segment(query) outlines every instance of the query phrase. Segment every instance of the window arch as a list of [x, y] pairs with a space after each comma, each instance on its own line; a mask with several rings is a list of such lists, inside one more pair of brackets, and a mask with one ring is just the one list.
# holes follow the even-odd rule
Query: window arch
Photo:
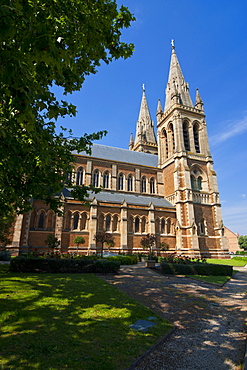
[[140, 221], [139, 217], [136, 217], [135, 220], [135, 233], [139, 233], [140, 231]]
[[141, 222], [141, 233], [145, 233], [146, 231], [146, 217], [142, 217]]
[[39, 229], [44, 229], [45, 213], [45, 211], [41, 211], [39, 215], [38, 226]]
[[133, 177], [131, 174], [128, 176], [127, 183], [127, 190], [129, 191], [133, 191]]
[[160, 220], [161, 219], [157, 218], [155, 220], [155, 233], [158, 234], [160, 233]]
[[206, 222], [204, 218], [203, 217], [199, 223], [199, 235], [207, 235], [207, 227]]
[[174, 124], [170, 123], [168, 129], [169, 131], [168, 132], [170, 144], [170, 150], [171, 154], [175, 152], [175, 143], [174, 132], [173, 125]]
[[109, 172], [107, 171], [105, 171], [103, 175], [103, 187], [107, 189], [108, 187], [109, 189]]
[[55, 215], [53, 211], [49, 210], [51, 211], [48, 211], [47, 216], [47, 229], [52, 230], [54, 229], [54, 219]]
[[95, 187], [99, 187], [99, 170], [96, 169], [93, 174], [93, 186]]
[[193, 126], [194, 143], [195, 147], [196, 153], [200, 153], [199, 137], [199, 128], [198, 123], [195, 123]]
[[190, 142], [189, 137], [188, 124], [185, 120], [183, 123], [183, 130], [184, 146], [186, 151], [190, 151]]
[[133, 232], [133, 218], [134, 217], [130, 216], [128, 222], [128, 232]]
[[104, 227], [104, 215], [101, 213], [98, 220], [98, 230], [101, 230], [102, 231]]
[[81, 230], [83, 230], [87, 229], [87, 213], [85, 212], [83, 212], [81, 216]]
[[197, 184], [196, 179], [194, 175], [191, 175], [191, 184], [192, 190], [196, 190], [197, 188]]
[[196, 165], [193, 165], [190, 171], [191, 173], [191, 186], [192, 190], [199, 191], [203, 190], [206, 191], [208, 190], [208, 186], [207, 177], [203, 170], [202, 170], [200, 166]]
[[123, 173], [120, 173], [118, 176], [118, 190], [124, 190], [124, 177]]
[[113, 216], [112, 225], [112, 230], [113, 232], [118, 231], [118, 216], [116, 215]]
[[83, 185], [83, 167], [79, 167], [77, 170], [76, 177], [76, 185]]
[[150, 178], [150, 194], [155, 194], [155, 180], [152, 176], [152, 178]]
[[79, 225], [79, 214], [77, 211], [75, 214], [74, 212], [73, 219], [73, 230], [77, 230]]
[[162, 218], [161, 223], [161, 234], [165, 234], [165, 222], [164, 218]]
[[141, 191], [142, 193], [146, 193], [146, 177], [144, 176], [142, 176], [141, 181]]
[[202, 178], [200, 175], [197, 179], [197, 188], [198, 190], [202, 190]]
[[105, 229], [106, 231], [110, 231], [111, 227], [111, 216], [108, 214], [107, 213], [105, 220]]
[[71, 229], [71, 216], [72, 216], [70, 211], [66, 212], [65, 216], [64, 227], [65, 231], [67, 231]]
[[171, 234], [171, 220], [169, 217], [167, 220], [167, 234]]

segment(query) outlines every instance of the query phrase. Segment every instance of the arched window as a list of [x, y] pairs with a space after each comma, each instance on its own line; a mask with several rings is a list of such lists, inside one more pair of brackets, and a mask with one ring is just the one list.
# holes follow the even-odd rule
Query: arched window
[[185, 122], [183, 122], [183, 133], [184, 143], [185, 149], [186, 151], [190, 151], [190, 146], [189, 135], [188, 128], [188, 124], [185, 120]]
[[146, 231], [146, 218], [144, 217], [142, 217], [141, 222], [141, 233], [145, 233]]
[[200, 175], [197, 179], [197, 188], [198, 190], [202, 190], [202, 178]]
[[161, 234], [164, 234], [165, 232], [165, 221], [162, 217], [161, 224]]
[[99, 217], [98, 224], [98, 230], [102, 231], [104, 228], [104, 215], [101, 213]]
[[99, 187], [99, 170], [95, 170], [93, 174], [93, 186], [95, 187]]
[[76, 185], [83, 185], [83, 168], [81, 167], [77, 170], [76, 179]]
[[114, 232], [118, 230], [118, 216], [116, 215], [113, 216], [112, 227], [112, 231]]
[[171, 220], [169, 217], [167, 220], [167, 234], [171, 234]]
[[163, 134], [164, 146], [165, 158], [168, 158], [168, 141], [167, 134], [166, 130], [163, 130]]
[[196, 180], [194, 176], [192, 174], [191, 176], [191, 184], [192, 190], [196, 190], [197, 188]]
[[153, 194], [155, 193], [155, 182], [154, 178], [150, 178], [150, 193]]
[[128, 176], [127, 185], [127, 190], [129, 191], [133, 191], [133, 177], [131, 174]]
[[64, 225], [64, 229], [65, 231], [69, 231], [71, 228], [71, 212], [69, 211], [67, 212], [66, 212], [65, 216]]
[[206, 230], [205, 221], [203, 218], [199, 224], [199, 231], [200, 235], [204, 235], [206, 234]]
[[118, 190], [123, 190], [123, 180], [124, 178], [122, 173], [120, 173], [118, 177]]
[[144, 175], [141, 180], [141, 191], [142, 193], [146, 193], [146, 178]]
[[73, 230], [77, 230], [78, 229], [79, 219], [79, 214], [77, 213], [75, 213], [73, 219]]
[[135, 233], [139, 233], [140, 227], [140, 221], [138, 217], [136, 217], [135, 220]]
[[193, 128], [194, 142], [196, 153], [200, 153], [199, 137], [199, 128], [197, 123], [195, 124], [194, 124]]
[[47, 229], [52, 230], [54, 229], [54, 213], [53, 211], [49, 211], [47, 215]]
[[43, 211], [42, 210], [39, 216], [38, 228], [43, 229], [44, 229], [45, 212]]
[[87, 213], [84, 212], [81, 217], [81, 230], [85, 230], [87, 227]]
[[160, 220], [161, 219], [157, 218], [155, 220], [155, 233], [158, 234], [160, 233]]
[[111, 216], [109, 214], [106, 216], [105, 223], [105, 227], [106, 231], [110, 231], [111, 223]]
[[108, 187], [109, 189], [109, 172], [107, 171], [105, 171], [103, 177], [103, 187], [107, 189]]
[[128, 222], [128, 232], [133, 232], [133, 218], [134, 217], [130, 216]]
[[174, 132], [173, 125], [171, 122], [169, 125], [169, 134], [171, 145], [171, 153], [174, 153], [175, 151], [175, 145]]

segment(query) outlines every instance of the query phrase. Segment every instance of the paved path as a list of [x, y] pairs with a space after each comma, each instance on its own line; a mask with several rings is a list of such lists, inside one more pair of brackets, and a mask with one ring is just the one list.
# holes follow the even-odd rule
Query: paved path
[[143, 262], [136, 265], [122, 267], [120, 273], [114, 276], [108, 276], [102, 277], [107, 281], [153, 310], [174, 324], [177, 328], [167, 340], [137, 365], [136, 369], [181, 370], [240, 370], [244, 357], [246, 341], [246, 327], [245, 323], [247, 308], [247, 268], [241, 268], [223, 288], [188, 278], [183, 277], [167, 276], [160, 275], [154, 270], [145, 268]]

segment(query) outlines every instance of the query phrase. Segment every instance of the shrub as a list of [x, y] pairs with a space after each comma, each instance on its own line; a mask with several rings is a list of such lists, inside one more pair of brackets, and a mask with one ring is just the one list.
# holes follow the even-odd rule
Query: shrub
[[236, 255], [247, 255], [247, 251], [236, 251]]
[[118, 261], [122, 264], [120, 265], [129, 265], [136, 264], [138, 263], [138, 259], [137, 255], [129, 255], [123, 256], [119, 255], [117, 256], [113, 256], [107, 257], [105, 258], [109, 261]]
[[162, 273], [166, 274], [197, 275], [201, 275], [228, 276], [232, 276], [232, 272], [233, 270], [232, 266], [201, 263], [186, 264], [172, 263], [168, 263], [163, 261], [162, 263], [161, 261], [161, 267]]
[[109, 261], [105, 260], [104, 263], [98, 264], [99, 260], [95, 260], [87, 258], [75, 259], [44, 258], [34, 257], [24, 257], [20, 256], [15, 258], [11, 260], [10, 267], [10, 272], [36, 272], [59, 273], [86, 273], [101, 272], [105, 273], [112, 272], [114, 273], [118, 271], [120, 267], [120, 262]]
[[11, 255], [10, 251], [6, 250], [0, 250], [0, 261], [10, 261], [11, 259]]

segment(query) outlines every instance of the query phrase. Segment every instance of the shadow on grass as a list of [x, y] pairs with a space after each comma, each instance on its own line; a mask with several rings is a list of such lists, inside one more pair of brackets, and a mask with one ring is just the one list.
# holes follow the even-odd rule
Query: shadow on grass
[[[246, 337], [244, 333], [244, 322], [246, 318], [247, 274], [236, 273], [222, 288], [203, 282], [184, 277], [168, 275], [163, 276], [140, 266], [127, 268], [117, 276], [104, 278], [115, 286], [176, 325], [178, 329], [169, 340], [174, 344], [167, 343], [162, 347], [161, 356], [162, 369], [171, 369], [168, 358], [176, 358], [176, 366], [180, 368], [193, 361], [193, 357], [207, 360], [207, 356], [215, 356], [216, 365], [221, 360], [221, 366], [214, 369], [227, 370], [234, 367], [229, 364], [239, 365], [244, 357]], [[201, 367], [209, 368], [205, 362]], [[216, 349], [210, 352], [210, 347]]]
[[0, 364], [3, 369], [90, 369], [99, 370], [124, 369], [153, 345], [172, 327], [157, 316], [158, 324], [147, 333], [137, 332], [128, 327], [139, 319], [145, 319], [154, 313], [100, 279], [96, 276], [89, 274], [32, 274], [2, 273], [0, 277], [0, 317], [1, 329], [0, 352]]

